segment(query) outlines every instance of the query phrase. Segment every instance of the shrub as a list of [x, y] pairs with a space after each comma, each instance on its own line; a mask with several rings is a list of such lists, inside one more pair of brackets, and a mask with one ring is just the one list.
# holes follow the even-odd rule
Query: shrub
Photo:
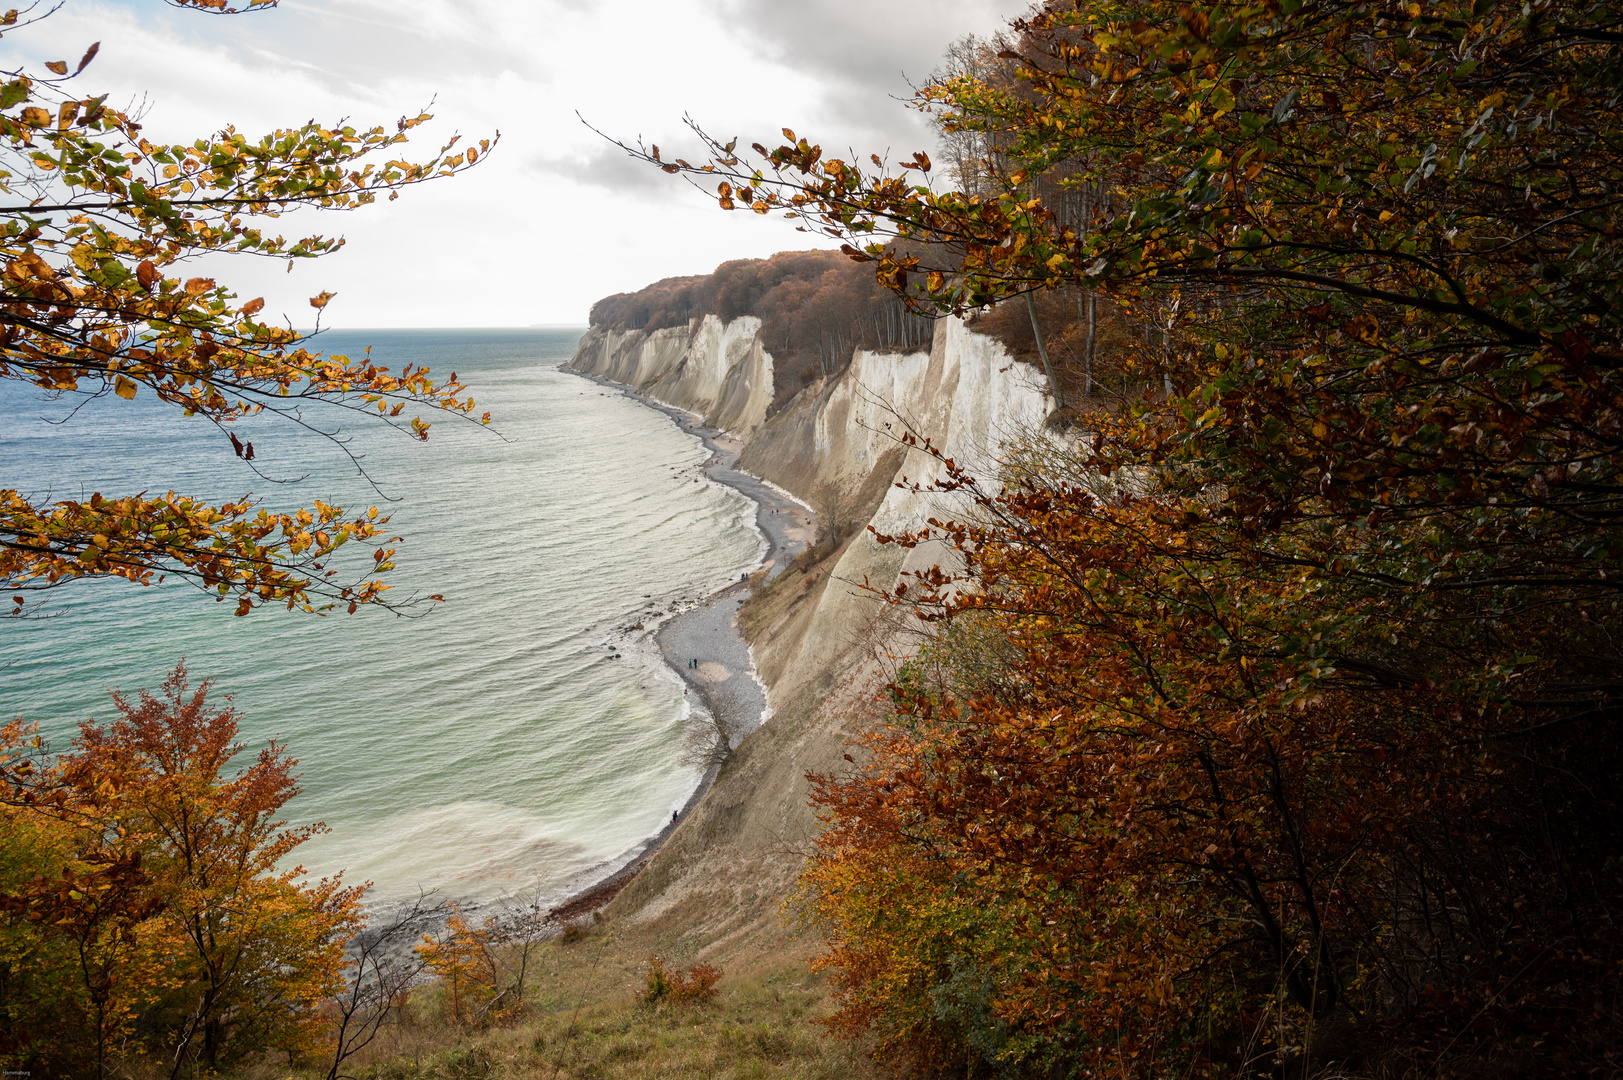
[[447, 921], [445, 934], [439, 939], [423, 934], [424, 943], [415, 948], [429, 970], [441, 980], [447, 1014], [454, 1023], [461, 1024], [484, 1020], [498, 1000], [496, 962], [490, 946], [496, 933], [494, 919], [488, 916], [482, 925], [474, 925], [465, 919], [456, 905], [452, 905], [452, 913]]
[[648, 1004], [657, 1005], [663, 1002], [680, 1003], [708, 1001], [715, 996], [715, 987], [724, 972], [710, 964], [695, 965], [685, 971], [672, 967], [668, 969], [662, 957], [654, 956], [648, 961], [649, 969], [642, 998]]

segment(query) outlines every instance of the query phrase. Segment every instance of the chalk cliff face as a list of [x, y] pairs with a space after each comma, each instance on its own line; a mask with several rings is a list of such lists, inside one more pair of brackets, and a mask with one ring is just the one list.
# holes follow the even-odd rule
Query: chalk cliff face
[[760, 320], [747, 315], [725, 324], [714, 315], [706, 315], [684, 327], [652, 331], [613, 331], [594, 327], [582, 339], [571, 368], [623, 383], [659, 400], [702, 415], [708, 425], [723, 428], [747, 438], [761, 428], [773, 395], [773, 365], [759, 340]]
[[[836, 582], [868, 582], [876, 587], [891, 587], [902, 570], [924, 569], [949, 557], [933, 545], [907, 550], [875, 542], [866, 525], [888, 535], [918, 528], [931, 516], [953, 513], [941, 496], [900, 489], [893, 482], [902, 475], [926, 488], [946, 473], [939, 459], [900, 443], [905, 432], [929, 443], [987, 484], [996, 486], [998, 449], [1008, 441], [1039, 429], [1050, 406], [1039, 371], [1011, 359], [1000, 343], [968, 330], [960, 319], [939, 321], [930, 351], [903, 354], [857, 351], [849, 368], [813, 400], [795, 403], [807, 416], [775, 418], [746, 449], [739, 464], [809, 500], [825, 517], [858, 515], [854, 535], [829, 573]], [[770, 640], [757, 643], [759, 666], [779, 697], [788, 697], [852, 660], [878, 610], [874, 600], [847, 585], [824, 589], [791, 658]], [[859, 496], [864, 487], [876, 488], [881, 500], [873, 507]]]
[[880, 353], [858, 349], [845, 371], [805, 387], [771, 417], [773, 360], [759, 341], [759, 320], [745, 316], [727, 323], [708, 315], [683, 328], [617, 334], [594, 328], [582, 340], [570, 368], [626, 384], [658, 400], [696, 413], [746, 439], [739, 466], [788, 490], [817, 509], [834, 540], [822, 546], [822, 563], [762, 597], [761, 610], [747, 630], [774, 717], [743, 742], [701, 804], [615, 902], [611, 916], [668, 922], [670, 929], [714, 944], [768, 923], [800, 864], [790, 851], [818, 830], [807, 801], [806, 772], [836, 769], [849, 736], [872, 722], [883, 668], [873, 657], [906, 650], [874, 599], [856, 586], [891, 587], [901, 572], [947, 561], [948, 553], [922, 546], [909, 551], [876, 542], [863, 526], [891, 534], [918, 527], [931, 515], [954, 512], [938, 496], [895, 487], [900, 476], [927, 486], [945, 473], [940, 461], [900, 442], [904, 432], [926, 440], [989, 485], [995, 485], [1000, 446], [1040, 429], [1051, 406], [1040, 371], [1013, 359], [1001, 344], [951, 317], [937, 322], [929, 351]]
[[[848, 490], [861, 486], [907, 430], [994, 480], [998, 445], [1040, 425], [1050, 406], [1041, 373], [1013, 359], [997, 340], [970, 331], [959, 318], [940, 320], [929, 351], [891, 352], [857, 350], [850, 365], [832, 380], [815, 382], [769, 419], [775, 389], [773, 360], [759, 339], [760, 320], [748, 315], [726, 323], [708, 314], [687, 326], [646, 332], [591, 329], [582, 339], [569, 368], [622, 383], [660, 401], [697, 414], [746, 440], [743, 466], [808, 500], [833, 487]], [[911, 508], [887, 499], [891, 513], [907, 513]], [[918, 476], [934, 479], [938, 473], [929, 468]]]

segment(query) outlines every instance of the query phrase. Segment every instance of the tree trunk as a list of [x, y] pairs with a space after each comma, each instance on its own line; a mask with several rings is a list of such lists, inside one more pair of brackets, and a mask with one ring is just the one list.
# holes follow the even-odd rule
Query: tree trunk
[[1044, 343], [1032, 293], [1027, 291], [1025, 298], [1038, 352], [1055, 400], [1057, 409], [1063, 409], [1065, 405], [1062, 389], [1057, 378]]
[[1093, 392], [1093, 372], [1095, 352], [1097, 294], [1090, 291], [1086, 299], [1086, 334], [1083, 355], [1084, 377], [1084, 396], [1091, 396]]

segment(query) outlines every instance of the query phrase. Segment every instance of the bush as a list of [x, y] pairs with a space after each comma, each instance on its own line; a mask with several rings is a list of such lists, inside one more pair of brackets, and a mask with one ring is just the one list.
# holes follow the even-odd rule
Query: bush
[[648, 961], [649, 969], [642, 998], [648, 1004], [657, 1005], [663, 1002], [681, 1003], [710, 1001], [715, 995], [715, 985], [723, 974], [722, 970], [708, 964], [695, 965], [685, 971], [675, 968], [667, 968], [663, 958], [655, 956]]

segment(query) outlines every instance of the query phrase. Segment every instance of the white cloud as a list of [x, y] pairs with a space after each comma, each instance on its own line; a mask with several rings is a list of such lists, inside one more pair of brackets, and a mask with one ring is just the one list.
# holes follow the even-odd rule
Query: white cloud
[[513, 325], [583, 322], [593, 300], [674, 274], [706, 272], [722, 261], [819, 243], [782, 222], [718, 211], [679, 180], [628, 161], [580, 123], [577, 111], [602, 131], [630, 140], [645, 132], [665, 147], [682, 147], [682, 116], [689, 113], [714, 134], [766, 141], [787, 125], [832, 147], [908, 151], [931, 141], [922, 119], [891, 97], [928, 74], [951, 39], [993, 28], [1009, 7], [994, 0], [806, 0], [792, 5], [773, 0], [537, 0], [334, 0], [320, 5], [289, 0], [276, 10], [225, 18], [175, 10], [152, 0], [69, 0], [60, 12], [37, 28], [7, 35], [8, 64], [77, 57], [96, 39], [103, 49], [81, 78], [87, 92], [111, 91], [115, 103], [147, 97], [147, 133], [155, 139], [188, 140], [232, 124], [250, 136], [312, 119], [388, 124], [434, 100], [436, 119], [413, 143], [422, 157], [453, 132], [475, 139], [502, 131], [501, 147], [483, 165], [451, 182], [428, 184], [354, 214], [296, 213], [278, 223], [285, 232], [345, 234], [344, 251], [286, 272], [280, 263], [229, 260], [208, 270], [302, 326], [310, 320], [306, 298], [326, 288], [338, 291], [327, 318], [343, 326]]

